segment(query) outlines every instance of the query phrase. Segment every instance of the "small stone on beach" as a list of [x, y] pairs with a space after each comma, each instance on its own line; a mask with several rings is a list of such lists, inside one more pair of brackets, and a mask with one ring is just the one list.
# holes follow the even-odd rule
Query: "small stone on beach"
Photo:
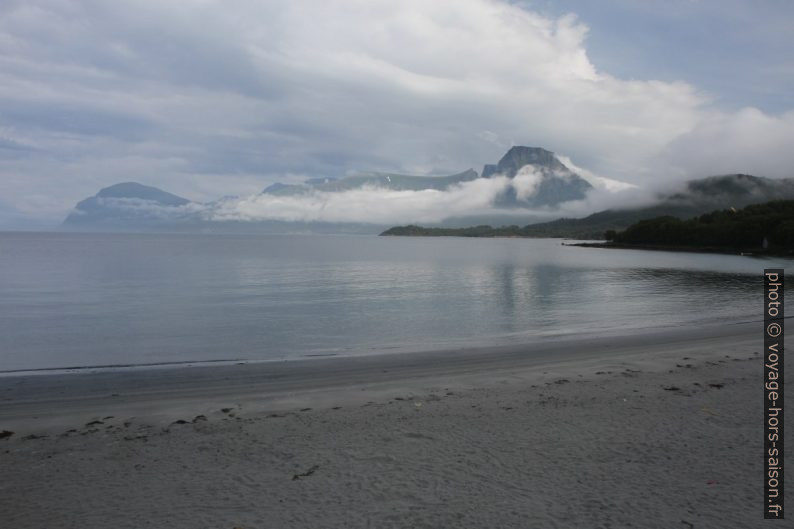
[[292, 480], [298, 480], [301, 478], [310, 476], [313, 474], [320, 468], [319, 465], [314, 465], [305, 472], [304, 473], [296, 474], [293, 475]]

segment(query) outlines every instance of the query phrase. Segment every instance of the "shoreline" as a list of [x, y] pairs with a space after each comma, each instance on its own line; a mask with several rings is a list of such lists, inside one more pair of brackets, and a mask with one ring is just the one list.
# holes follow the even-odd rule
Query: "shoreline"
[[608, 243], [609, 242], [598, 243], [583, 242], [579, 243], [562, 243], [562, 245], [567, 246], [590, 248], [608, 249], [659, 251], [690, 253], [703, 253], [729, 255], [752, 257], [767, 257], [790, 258], [794, 257], [792, 254], [769, 252], [759, 248], [755, 249], [749, 249], [745, 251], [718, 247], [677, 246], [634, 244]]
[[578, 342], [589, 342], [592, 338], [629, 340], [633, 337], [656, 336], [679, 331], [689, 332], [687, 328], [712, 328], [716, 326], [753, 323], [747, 319], [735, 317], [731, 320], [711, 318], [694, 321], [683, 325], [675, 323], [637, 328], [629, 335], [617, 327], [594, 332], [591, 328], [564, 333], [560, 331], [525, 336], [524, 340], [512, 340], [497, 336], [491, 339], [466, 342], [461, 340], [440, 342], [422, 346], [413, 345], [399, 346], [390, 345], [382, 347], [365, 346], [340, 348], [330, 352], [319, 352], [311, 351], [295, 355], [278, 355], [268, 358], [229, 357], [225, 358], [176, 360], [138, 363], [126, 362], [64, 366], [0, 369], [0, 379], [33, 376], [68, 375], [135, 372], [153, 370], [191, 369], [238, 365], [276, 364], [320, 360], [355, 358], [400, 357], [404, 355], [441, 355], [476, 354], [517, 348], [531, 352], [553, 344], [573, 346]]
[[618, 361], [655, 361], [673, 351], [689, 350], [705, 342], [730, 340], [747, 343], [757, 340], [760, 321], [738, 321], [720, 324], [666, 327], [633, 334], [601, 335], [576, 335], [571, 338], [549, 337], [526, 343], [417, 351], [383, 352], [378, 354], [305, 357], [259, 361], [245, 361], [180, 363], [105, 369], [86, 368], [72, 371], [8, 372], [0, 376], [0, 428], [21, 422], [27, 427], [52, 421], [64, 425], [76, 414], [140, 413], [143, 409], [150, 415], [168, 419], [177, 410], [193, 409], [206, 412], [206, 400], [246, 400], [250, 406], [263, 410], [280, 405], [286, 393], [294, 400], [300, 395], [329, 392], [344, 400], [351, 386], [363, 383], [371, 392], [379, 386], [416, 386], [417, 382], [441, 378], [487, 385], [492, 383], [493, 374], [504, 371], [521, 372], [530, 377], [534, 371], [554, 369], [576, 370], [578, 366], [609, 364]]
[[0, 508], [10, 527], [118, 527], [356, 527], [678, 527], [721, 528], [754, 526], [761, 515], [762, 466], [757, 447], [763, 430], [760, 405], [762, 328], [756, 321], [722, 325], [668, 329], [640, 334], [552, 341], [540, 344], [469, 350], [303, 360], [277, 363], [0, 378], [0, 430], [14, 430], [14, 435], [0, 440]]

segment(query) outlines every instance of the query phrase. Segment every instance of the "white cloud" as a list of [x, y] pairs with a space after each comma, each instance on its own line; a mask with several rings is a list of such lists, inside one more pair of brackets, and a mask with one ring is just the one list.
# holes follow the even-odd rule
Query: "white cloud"
[[660, 155], [659, 165], [667, 166], [684, 175], [702, 176], [734, 173], [757, 174], [772, 177], [794, 177], [794, 110], [778, 116], [770, 115], [750, 107], [731, 114], [719, 112], [709, 113], [689, 132], [675, 139]]
[[516, 197], [520, 200], [527, 200], [535, 194], [538, 186], [543, 179], [543, 173], [534, 166], [528, 165], [519, 169], [512, 182], [512, 185], [516, 191]]
[[[432, 173], [455, 172], [498, 160], [510, 142], [563, 151], [591, 172], [582, 175], [607, 189], [615, 180], [640, 185], [655, 184], [657, 178], [700, 176], [717, 172], [744, 172], [779, 175], [794, 163], [792, 115], [769, 116], [751, 109], [730, 115], [712, 110], [707, 96], [688, 83], [620, 79], [600, 70], [587, 58], [587, 26], [573, 16], [552, 19], [497, 0], [373, 1], [298, 0], [289, 2], [224, 2], [219, 0], [83, 2], [33, 0], [6, 5], [0, 23], [0, 195], [8, 204], [29, 204], [43, 193], [51, 194], [64, 215], [71, 204], [117, 181], [139, 180], [197, 200], [210, 200], [225, 194], [248, 195], [287, 175], [337, 176], [360, 170]], [[382, 200], [370, 206], [364, 193], [356, 197], [357, 217], [386, 217]], [[389, 195], [396, 204], [434, 202], [423, 195], [407, 197]]]
[[615, 192], [635, 188], [637, 185], [597, 175], [591, 171], [582, 167], [577, 166], [569, 157], [558, 153], [557, 158], [572, 171], [576, 173], [591, 184], [595, 189], [602, 189], [611, 192]]
[[264, 220], [390, 224], [425, 223], [439, 222], [449, 217], [492, 213], [496, 211], [493, 206], [493, 199], [506, 189], [510, 181], [505, 176], [489, 179], [479, 179], [452, 186], [445, 190], [394, 190], [371, 186], [342, 192], [311, 191], [305, 194], [285, 196], [266, 194], [253, 195], [240, 199], [225, 200], [205, 213], [205, 219], [217, 221], [253, 221]]

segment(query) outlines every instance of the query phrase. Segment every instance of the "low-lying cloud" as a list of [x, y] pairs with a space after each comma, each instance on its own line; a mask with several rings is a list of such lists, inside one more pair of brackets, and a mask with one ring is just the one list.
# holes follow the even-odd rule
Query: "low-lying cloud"
[[98, 212], [113, 222], [140, 221], [185, 222], [252, 222], [274, 221], [304, 223], [345, 223], [386, 225], [409, 224], [436, 224], [452, 218], [470, 218], [513, 219], [530, 216], [537, 219], [552, 218], [566, 213], [580, 211], [589, 204], [588, 200], [564, 202], [555, 206], [532, 208], [517, 205], [513, 207], [499, 206], [499, 200], [512, 187], [520, 201], [530, 199], [544, 174], [528, 165], [513, 179], [498, 174], [488, 179], [481, 178], [452, 185], [444, 189], [398, 190], [370, 184], [344, 191], [327, 191], [306, 187], [303, 191], [292, 194], [258, 193], [243, 197], [229, 197], [206, 203], [191, 202], [183, 205], [165, 205], [153, 200], [136, 198], [94, 197], [85, 209], [75, 209], [72, 213], [73, 217], [92, 216]]
[[395, 190], [371, 186], [340, 192], [329, 192], [310, 190], [304, 194], [284, 196], [265, 194], [254, 195], [240, 199], [231, 199], [223, 201], [206, 213], [207, 220], [220, 221], [253, 221], [270, 220], [312, 222], [389, 224], [422, 223], [434, 223], [452, 217], [494, 213], [498, 211], [493, 205], [497, 196], [505, 191], [510, 184], [510, 179], [501, 176], [489, 179], [479, 179], [454, 185], [444, 190], [427, 189], [423, 190]]

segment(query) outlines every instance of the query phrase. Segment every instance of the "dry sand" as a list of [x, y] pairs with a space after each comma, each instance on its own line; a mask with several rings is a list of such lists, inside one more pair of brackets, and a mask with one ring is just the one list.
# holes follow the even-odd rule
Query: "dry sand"
[[761, 324], [757, 322], [698, 329], [675, 329], [633, 336], [550, 341], [519, 347], [243, 365], [0, 378], [0, 427], [15, 434], [0, 441], [0, 522], [8, 528], [321, 528], [326, 527], [515, 528], [749, 528], [770, 526], [762, 518], [762, 445]]

